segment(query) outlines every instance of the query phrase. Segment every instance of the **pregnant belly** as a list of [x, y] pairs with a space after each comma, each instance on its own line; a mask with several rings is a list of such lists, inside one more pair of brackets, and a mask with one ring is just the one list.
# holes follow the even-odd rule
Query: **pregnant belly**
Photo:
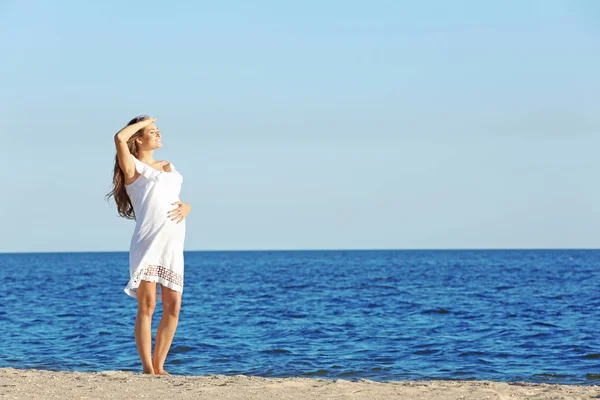
[[179, 222], [175, 221], [171, 221], [171, 219], [168, 219], [165, 224], [162, 228], [164, 235], [168, 236], [170, 240], [178, 241], [183, 242], [185, 238], [185, 219]]
[[136, 222], [138, 222], [135, 236], [142, 238], [147, 238], [159, 235], [164, 239], [180, 241], [183, 241], [185, 237], [185, 218], [179, 222], [171, 219], [175, 217], [170, 216], [168, 212], [174, 209], [178, 206], [176, 205], [172, 205], [171, 202], [161, 202], [150, 209]]
[[176, 240], [183, 241], [185, 236], [185, 218], [179, 221], [176, 217], [172, 216], [169, 212], [170, 211], [177, 208], [177, 205], [173, 205], [169, 203], [161, 213], [164, 214], [165, 222], [163, 228], [165, 235], [169, 235], [172, 240]]

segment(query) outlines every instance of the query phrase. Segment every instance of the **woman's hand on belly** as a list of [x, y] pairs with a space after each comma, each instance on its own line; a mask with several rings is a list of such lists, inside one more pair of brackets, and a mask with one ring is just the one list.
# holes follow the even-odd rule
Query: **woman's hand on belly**
[[184, 220], [187, 215], [191, 212], [191, 205], [180, 201], [175, 202], [171, 205], [177, 205], [177, 207], [173, 209], [168, 212], [167, 217], [173, 221], [177, 221], [175, 222], [178, 223]]

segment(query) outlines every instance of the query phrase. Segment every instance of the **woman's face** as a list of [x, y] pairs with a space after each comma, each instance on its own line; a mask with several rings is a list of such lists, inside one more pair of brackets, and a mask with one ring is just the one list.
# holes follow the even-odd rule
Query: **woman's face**
[[162, 137], [155, 123], [150, 123], [145, 129], [143, 134], [141, 138], [141, 144], [142, 148], [146, 150], [155, 149], [162, 147]]

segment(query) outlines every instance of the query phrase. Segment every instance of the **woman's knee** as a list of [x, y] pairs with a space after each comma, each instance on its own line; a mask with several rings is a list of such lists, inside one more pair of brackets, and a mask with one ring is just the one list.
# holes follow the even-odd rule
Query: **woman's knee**
[[155, 299], [143, 298], [145, 299], [138, 299], [138, 314], [140, 314], [146, 316], [152, 316], [154, 312], [156, 306], [156, 302]]
[[139, 286], [136, 292], [137, 297], [138, 301], [138, 314], [149, 316], [152, 316], [156, 306], [156, 283], [146, 281], [142, 281]]
[[164, 302], [163, 300], [163, 314], [166, 314], [173, 317], [177, 317], [178, 318], [180, 313], [181, 307], [181, 302], [179, 301], [174, 301]]
[[162, 298], [163, 314], [178, 318], [181, 308], [181, 293], [163, 286], [162, 289]]

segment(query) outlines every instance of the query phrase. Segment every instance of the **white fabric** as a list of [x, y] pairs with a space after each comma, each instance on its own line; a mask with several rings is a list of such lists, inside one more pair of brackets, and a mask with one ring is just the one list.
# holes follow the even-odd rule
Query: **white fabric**
[[[170, 219], [168, 212], [178, 206], [171, 204], [178, 201], [183, 180], [182, 176], [171, 163], [171, 172], [159, 171], [140, 161], [135, 156], [131, 155], [137, 170], [141, 175], [131, 184], [125, 185], [126, 191], [132, 202], [136, 218], [136, 225], [131, 239], [129, 256], [130, 270], [130, 279], [124, 290], [129, 296], [137, 298], [136, 292], [141, 280], [156, 282], [176, 291], [183, 292], [183, 284], [184, 264], [183, 251], [185, 235], [185, 219], [178, 223]], [[161, 285], [157, 285], [157, 299], [162, 301]]]

